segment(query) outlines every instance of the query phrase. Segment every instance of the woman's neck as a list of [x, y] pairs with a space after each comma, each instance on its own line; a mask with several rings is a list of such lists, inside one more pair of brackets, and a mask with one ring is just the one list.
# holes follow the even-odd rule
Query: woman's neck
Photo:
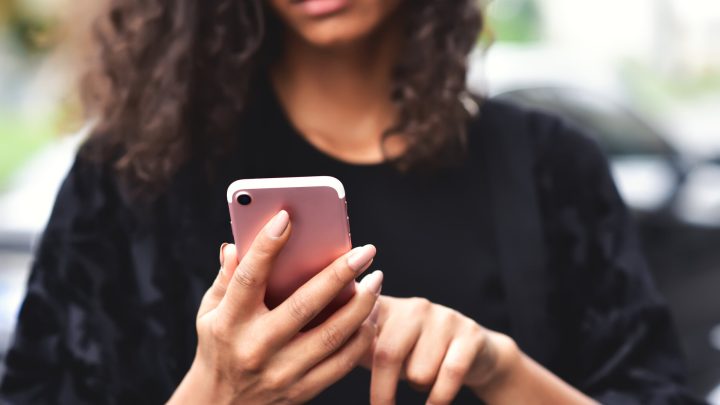
[[[391, 72], [400, 48], [400, 34], [396, 23], [380, 30], [362, 42], [331, 48], [320, 48], [313, 46], [292, 33], [286, 35], [284, 53], [272, 71], [272, 82], [292, 123], [308, 141], [324, 152], [341, 160], [353, 163], [377, 163], [384, 159], [381, 147], [382, 133], [396, 121], [396, 110], [390, 100], [391, 84]], [[394, 144], [387, 144], [387, 149], [392, 154]]]

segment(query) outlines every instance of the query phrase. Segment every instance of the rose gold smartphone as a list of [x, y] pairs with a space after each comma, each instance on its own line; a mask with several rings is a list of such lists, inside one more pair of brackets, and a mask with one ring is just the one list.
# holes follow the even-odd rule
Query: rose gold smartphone
[[[258, 233], [273, 216], [283, 209], [289, 213], [291, 224], [291, 236], [278, 257], [269, 279], [265, 299], [266, 305], [271, 309], [280, 304], [298, 288], [339, 257], [351, 249], [351, 243], [344, 188], [340, 181], [331, 176], [255, 179], [237, 180], [228, 187], [227, 194], [232, 230], [239, 258], [244, 256]], [[350, 299], [354, 293], [354, 283], [350, 283], [306, 328], [317, 325]]]

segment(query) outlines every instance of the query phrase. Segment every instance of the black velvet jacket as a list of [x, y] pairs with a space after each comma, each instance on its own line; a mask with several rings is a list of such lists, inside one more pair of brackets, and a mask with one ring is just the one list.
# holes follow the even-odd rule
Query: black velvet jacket
[[[111, 169], [78, 158], [62, 187], [51, 218], [38, 249], [13, 343], [7, 357], [0, 398], [15, 403], [157, 403], [167, 400], [191, 364], [196, 346], [194, 323], [198, 302], [216, 274], [219, 243], [231, 240], [225, 197], [226, 186], [235, 178], [306, 174], [302, 167], [287, 173], [263, 172], [263, 144], [253, 144], [250, 134], [267, 131], [278, 117], [266, 118], [262, 126], [247, 125], [241, 147], [231, 160], [216, 162], [216, 176], [208, 180], [199, 164], [188, 163], [168, 189], [152, 204], [133, 202], [121, 192]], [[534, 177], [542, 220], [547, 259], [549, 306], [556, 341], [548, 345], [545, 366], [579, 389], [605, 403], [636, 404], [695, 403], [682, 386], [683, 366], [669, 313], [655, 289], [639, 249], [628, 213], [615, 188], [603, 155], [594, 143], [554, 118], [490, 101], [486, 102], [469, 138], [484, 136], [503, 136], [508, 120], [523, 120], [535, 156]], [[367, 390], [345, 398], [367, 404]]]

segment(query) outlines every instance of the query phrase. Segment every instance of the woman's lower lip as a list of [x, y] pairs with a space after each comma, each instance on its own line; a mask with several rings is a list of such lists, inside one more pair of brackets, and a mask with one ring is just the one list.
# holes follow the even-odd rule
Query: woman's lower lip
[[338, 12], [345, 8], [349, 5], [349, 0], [302, 0], [293, 2], [296, 6], [300, 7], [304, 13], [312, 17], [320, 17]]

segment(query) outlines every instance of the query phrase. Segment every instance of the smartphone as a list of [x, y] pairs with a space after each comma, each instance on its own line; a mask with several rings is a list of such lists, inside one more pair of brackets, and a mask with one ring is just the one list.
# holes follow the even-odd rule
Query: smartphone
[[[239, 258], [244, 256], [258, 233], [272, 217], [282, 210], [288, 211], [291, 223], [291, 234], [287, 243], [277, 258], [269, 278], [265, 298], [266, 305], [272, 310], [286, 299], [298, 288], [342, 255], [352, 249], [344, 187], [338, 179], [327, 176], [310, 177], [243, 179], [235, 181], [228, 187], [227, 195], [233, 235]], [[349, 300], [355, 292], [354, 283], [349, 283], [323, 311], [316, 316], [306, 329], [316, 326]]]

